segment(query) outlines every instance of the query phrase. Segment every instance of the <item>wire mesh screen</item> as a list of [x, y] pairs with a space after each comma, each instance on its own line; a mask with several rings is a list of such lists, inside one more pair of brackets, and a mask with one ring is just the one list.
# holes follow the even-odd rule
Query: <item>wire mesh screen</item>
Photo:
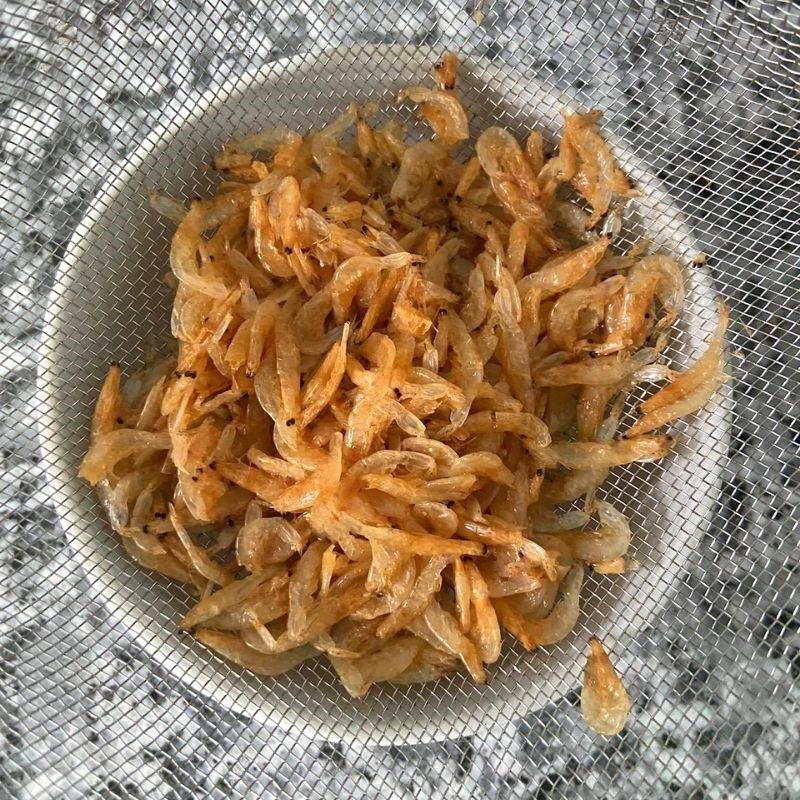
[[[800, 794], [796, 681], [800, 654], [797, 617], [798, 520], [797, 295], [800, 288], [800, 161], [797, 129], [800, 13], [792, 3], [501, 3], [488, 0], [463, 7], [427, 1], [380, 7], [358, 3], [6, 3], [3, 8], [0, 116], [3, 257], [1, 534], [3, 579], [0, 778], [11, 797], [95, 797], [475, 797], [788, 797]], [[496, 121], [519, 132], [535, 123], [553, 136], [560, 107], [601, 108], [615, 149], [648, 198], [635, 204], [626, 236], [648, 233], [686, 263], [700, 249], [708, 259], [692, 273], [686, 321], [672, 347], [678, 362], [694, 355], [713, 324], [715, 293], [727, 297], [734, 313], [729, 370], [737, 377], [732, 392], [684, 428], [686, 447], [663, 468], [621, 470], [610, 490], [633, 520], [642, 569], [624, 582], [588, 586], [587, 613], [572, 638], [540, 655], [510, 650], [483, 690], [456, 676], [420, 689], [383, 688], [359, 703], [344, 699], [329, 670], [310, 665], [270, 684], [244, 675], [174, 633], [181, 592], [133, 566], [107, 530], [91, 494], [73, 475], [85, 448], [88, 416], [104, 366], [114, 357], [132, 369], [165, 344], [170, 296], [158, 279], [165, 269], [169, 230], [146, 207], [145, 189], [154, 184], [191, 197], [213, 186], [202, 164], [225, 137], [271, 122], [318, 127], [351, 101], [388, 100], [407, 81], [419, 78], [446, 47], [465, 56], [463, 92], [478, 129]], [[635, 707], [624, 733], [605, 741], [581, 724], [576, 692], [587, 634], [608, 636]]]

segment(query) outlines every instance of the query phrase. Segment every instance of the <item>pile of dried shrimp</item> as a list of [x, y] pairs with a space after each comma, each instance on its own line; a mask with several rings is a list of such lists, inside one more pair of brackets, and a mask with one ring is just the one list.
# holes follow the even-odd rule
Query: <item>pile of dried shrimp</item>
[[[503, 128], [491, 127], [477, 137], [474, 156], [460, 162], [453, 151], [469, 137], [468, 118], [455, 90], [456, 58], [448, 53], [434, 71], [436, 87], [410, 86], [397, 99], [414, 104], [433, 131], [433, 139], [409, 144], [398, 121], [372, 126], [375, 108], [351, 108], [325, 128], [305, 135], [280, 127], [230, 142], [213, 162], [223, 178], [216, 196], [189, 206], [154, 192], [152, 204], [177, 224], [169, 256], [176, 287], [172, 324], [178, 355], [120, 383], [119, 365], [112, 365], [100, 393], [81, 475], [94, 486], [129, 553], [143, 566], [195, 587], [199, 600], [179, 624], [221, 655], [259, 674], [276, 675], [324, 652], [352, 696], [361, 696], [373, 683], [430, 681], [463, 664], [475, 681], [485, 681], [485, 666], [499, 659], [503, 628], [529, 649], [559, 642], [575, 625], [586, 564], [605, 574], [623, 571], [631, 533], [624, 514], [594, 496], [612, 466], [661, 458], [671, 450], [672, 438], [655, 430], [703, 405], [721, 382], [725, 309], [706, 354], [680, 374], [659, 363], [668, 329], [681, 311], [685, 293], [679, 265], [641, 245], [616, 255], [608, 248], [626, 197], [634, 193], [596, 127], [600, 114], [566, 115], [558, 155], [549, 155], [537, 131], [522, 144]], [[642, 405], [643, 416], [625, 435], [617, 432], [624, 400], [643, 381], [668, 382]], [[580, 509], [561, 514], [559, 504], [580, 501]]]

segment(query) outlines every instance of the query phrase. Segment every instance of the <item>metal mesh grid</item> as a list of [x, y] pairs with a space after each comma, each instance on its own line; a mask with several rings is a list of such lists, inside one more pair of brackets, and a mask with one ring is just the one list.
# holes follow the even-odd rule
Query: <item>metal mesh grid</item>
[[[4, 238], [2, 374], [4, 479], [0, 504], [4, 542], [3, 585], [11, 599], [3, 619], [3, 786], [23, 797], [102, 796], [228, 797], [425, 795], [518, 797], [639, 796], [654, 790], [669, 796], [792, 796], [798, 789], [796, 740], [797, 604], [798, 457], [796, 302], [800, 287], [797, 135], [798, 15], [789, 4], [640, 3], [484, 4], [478, 9], [417, 2], [379, 10], [364, 4], [299, 4], [295, 6], [114, 4], [6, 5], [2, 11], [2, 233]], [[165, 587], [129, 566], [109, 547], [104, 568], [88, 574], [61, 532], [51, 502], [72, 485], [46, 483], [31, 422], [42, 409], [32, 387], [37, 365], [53, 378], [53, 341], [40, 339], [45, 298], [70, 235], [102, 185], [119, 174], [119, 163], [159, 124], [173, 118], [186, 103], [188, 87], [220, 94], [226, 81], [299, 50], [312, 65], [322, 48], [397, 43], [454, 49], [483, 59], [477, 87], [515, 71], [585, 105], [606, 108], [608, 128], [667, 186], [675, 206], [690, 212], [694, 238], [710, 257], [697, 286], [713, 281], [736, 313], [732, 437], [722, 472], [724, 490], [707, 529], [685, 531], [696, 550], [689, 571], [670, 579], [680, 591], [641, 631], [635, 606], [626, 613], [638, 633], [619, 658], [637, 708], [625, 734], [603, 743], [578, 723], [574, 693], [553, 692], [538, 711], [527, 703], [482, 715], [473, 731], [474, 697], [457, 681], [421, 694], [394, 720], [404, 699], [396, 689], [381, 694], [374, 709], [387, 726], [390, 748], [364, 745], [364, 719], [351, 715], [344, 740], [324, 743], [325, 721], [311, 712], [285, 732], [208, 704], [208, 671], [185, 686], [186, 653], [154, 651], [144, 632], [120, 622], [118, 577], [132, 578], [158, 624], [169, 629], [174, 618], [159, 601]], [[70, 355], [97, 366], [119, 355], [119, 319], [152, 298], [152, 264], [163, 260], [166, 230], [129, 203], [118, 228], [142, 233], [125, 266], [124, 280], [100, 264], [57, 303], [70, 333]], [[345, 92], [372, 98], [367, 77], [284, 99], [279, 111], [290, 117], [307, 105], [327, 120]], [[408, 719], [444, 713], [455, 704], [467, 736], [409, 748]], [[184, 131], [185, 148], [167, 152], [159, 165], [193, 194], [209, 185], [186, 159], [210, 131]], [[64, 420], [82, 418], [93, 399], [97, 375], [52, 390]], [[169, 306], [166, 292], [126, 333], [126, 348], [140, 357]], [[309, 670], [291, 684], [294, 700], [311, 708], [327, 690], [325, 674]], [[525, 118], [512, 98], [484, 97], [483, 113], [513, 126]], [[686, 476], [678, 514], [709, 498], [708, 475]], [[619, 477], [629, 495], [652, 497], [653, 474], [640, 471]], [[252, 107], [220, 121], [227, 132], [253, 126]], [[111, 235], [99, 247], [112, 265], [122, 245]], [[631, 514], [640, 529], [656, 509], [645, 502]], [[382, 68], [402, 74], [411, 57], [395, 56]], [[83, 446], [78, 435], [63, 458], [78, 460]], [[678, 487], [673, 473], [663, 495], [674, 498]], [[53, 442], [43, 442], [44, 456], [52, 461]], [[364, 71], [370, 50], [356, 50]], [[580, 640], [562, 648], [573, 659]]]

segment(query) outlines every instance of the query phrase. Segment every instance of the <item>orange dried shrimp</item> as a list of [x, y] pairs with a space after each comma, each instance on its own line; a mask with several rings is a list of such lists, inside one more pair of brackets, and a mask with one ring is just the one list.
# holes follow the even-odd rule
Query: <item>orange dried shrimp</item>
[[[397, 121], [373, 125], [374, 108], [351, 108], [324, 129], [303, 136], [283, 127], [231, 141], [213, 162], [223, 178], [216, 196], [189, 205], [153, 192], [151, 203], [177, 224], [169, 259], [177, 284], [171, 325], [178, 355], [121, 383], [119, 366], [112, 366], [100, 393], [81, 475], [97, 489], [114, 528], [140, 565], [196, 587], [198, 600], [179, 624], [221, 655], [259, 674], [274, 675], [324, 653], [352, 696], [362, 696], [373, 683], [428, 681], [462, 665], [477, 682], [485, 681], [485, 667], [499, 658], [503, 628], [529, 649], [560, 641], [577, 622], [585, 565], [610, 575], [622, 570], [631, 535], [624, 515], [594, 495], [611, 467], [667, 456], [673, 440], [657, 428], [702, 406], [721, 382], [726, 311], [704, 357], [681, 375], [659, 364], [665, 331], [680, 313], [684, 291], [679, 266], [661, 254], [611, 255], [609, 238], [595, 232], [632, 191], [597, 128], [598, 112], [567, 117], [558, 155], [548, 156], [536, 131], [521, 145], [509, 131], [493, 127], [478, 135], [473, 158], [456, 160], [453, 149], [469, 137], [468, 117], [455, 89], [456, 58], [450, 53], [435, 70], [436, 86], [410, 86], [397, 99], [413, 103], [434, 132], [431, 140], [409, 143]], [[624, 399], [635, 385], [655, 378], [670, 382], [642, 405], [643, 416], [625, 436], [617, 433]], [[583, 509], [560, 514], [558, 504], [582, 499]], [[585, 527], [596, 512], [599, 528]]]

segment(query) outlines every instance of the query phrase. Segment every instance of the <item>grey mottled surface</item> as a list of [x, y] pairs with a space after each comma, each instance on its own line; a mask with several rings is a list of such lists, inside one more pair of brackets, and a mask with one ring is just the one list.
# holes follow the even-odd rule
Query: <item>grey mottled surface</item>
[[[800, 718], [797, 681], [800, 674], [800, 452], [798, 309], [800, 290], [799, 114], [800, 11], [793, 2], [651, 2], [482, 3], [483, 22], [473, 19], [473, 4], [414, 1], [381, 14], [369, 2], [182, 2], [119, 0], [112, 2], [5, 2], [0, 9], [0, 582], [0, 797], [39, 798], [415, 797], [432, 798], [800, 798]], [[193, 90], [211, 88], [245, 69], [313, 46], [387, 41], [437, 43], [505, 61], [608, 111], [613, 125], [664, 179], [680, 204], [690, 210], [712, 274], [734, 307], [735, 421], [723, 495], [676, 605], [668, 608], [619, 662], [636, 707], [624, 734], [606, 741], [584, 730], [573, 694], [535, 715], [487, 728], [485, 735], [437, 745], [370, 750], [267, 731], [219, 710], [160, 672], [89, 600], [48, 499], [31, 422], [37, 334], [50, 280], [69, 236], [96, 188], [159, 118], [161, 107]]]

